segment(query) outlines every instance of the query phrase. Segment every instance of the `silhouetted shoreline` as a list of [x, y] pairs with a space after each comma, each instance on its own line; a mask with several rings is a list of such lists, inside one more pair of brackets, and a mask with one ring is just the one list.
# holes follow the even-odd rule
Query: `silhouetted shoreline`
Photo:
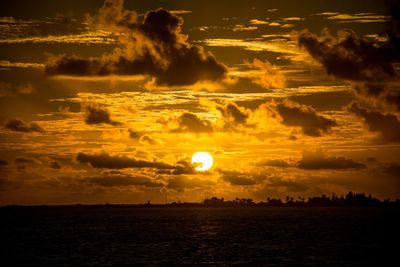
[[400, 199], [392, 200], [388, 199], [380, 200], [370, 195], [366, 195], [365, 193], [356, 193], [350, 192], [345, 195], [338, 196], [334, 194], [331, 196], [322, 195], [317, 197], [307, 197], [309, 198], [299, 197], [295, 198], [288, 196], [283, 200], [279, 198], [269, 198], [268, 196], [267, 201], [255, 202], [250, 198], [236, 198], [233, 200], [224, 200], [224, 198], [213, 197], [205, 199], [200, 203], [196, 202], [174, 202], [163, 204], [152, 204], [149, 200], [147, 203], [131, 204], [124, 204], [116, 203], [112, 204], [108, 203], [100, 204], [80, 204], [58, 205], [5, 205], [0, 207], [77, 207], [81, 206], [86, 207], [105, 207], [154, 208], [174, 208], [185, 207], [189, 208], [214, 207], [395, 207], [400, 208]]

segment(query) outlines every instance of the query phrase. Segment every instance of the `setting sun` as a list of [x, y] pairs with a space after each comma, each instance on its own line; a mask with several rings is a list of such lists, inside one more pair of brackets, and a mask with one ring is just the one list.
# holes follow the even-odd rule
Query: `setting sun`
[[213, 157], [207, 152], [197, 152], [193, 154], [192, 159], [191, 161], [194, 166], [195, 164], [195, 170], [200, 171], [206, 171], [210, 169], [212, 167], [213, 163]]

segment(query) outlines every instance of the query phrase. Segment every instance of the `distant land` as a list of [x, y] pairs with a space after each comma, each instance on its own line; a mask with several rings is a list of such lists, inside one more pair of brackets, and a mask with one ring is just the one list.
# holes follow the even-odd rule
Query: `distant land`
[[195, 202], [174, 202], [162, 204], [154, 204], [149, 201], [147, 203], [133, 204], [112, 204], [108, 203], [100, 204], [83, 204], [61, 205], [6, 205], [2, 207], [31, 206], [87, 206], [110, 207], [192, 207], [395, 207], [400, 208], [400, 199], [392, 200], [388, 199], [381, 200], [372, 196], [371, 194], [349, 192], [345, 195], [339, 196], [335, 194], [329, 196], [323, 195], [315, 197], [307, 197], [309, 198], [299, 197], [296, 198], [288, 196], [283, 200], [279, 198], [267, 198], [265, 202], [255, 202], [250, 198], [236, 198], [233, 200], [224, 200], [224, 198], [213, 197], [204, 199], [201, 203]]

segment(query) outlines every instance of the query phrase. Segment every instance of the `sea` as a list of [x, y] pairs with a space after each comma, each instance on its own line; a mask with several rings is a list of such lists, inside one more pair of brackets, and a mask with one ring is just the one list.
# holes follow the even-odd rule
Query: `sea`
[[329, 207], [325, 208], [309, 207], [242, 207], [220, 208], [195, 207], [191, 208], [174, 207], [86, 206], [14, 206], [0, 207], [1, 217], [1, 251], [0, 266], [378, 266], [400, 266], [400, 216], [399, 209], [378, 207], [353, 208], [349, 207]]

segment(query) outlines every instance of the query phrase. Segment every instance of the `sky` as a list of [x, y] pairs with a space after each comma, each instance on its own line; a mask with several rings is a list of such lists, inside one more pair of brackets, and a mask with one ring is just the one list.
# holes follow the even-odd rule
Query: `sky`
[[[178, 201], [195, 202], [214, 196], [230, 199], [247, 197], [259, 202], [274, 198], [340, 194], [350, 191], [370, 193], [381, 199], [400, 197], [400, 75], [400, 42], [399, 1], [347, 0], [312, 1], [308, 0], [235, 1], [187, 0], [161, 1], [150, 0], [30, 1], [0, 1], [0, 204], [26, 204], [159, 203]], [[190, 159], [195, 152], [207, 152], [215, 159], [212, 168], [206, 171], [198, 171]]]

